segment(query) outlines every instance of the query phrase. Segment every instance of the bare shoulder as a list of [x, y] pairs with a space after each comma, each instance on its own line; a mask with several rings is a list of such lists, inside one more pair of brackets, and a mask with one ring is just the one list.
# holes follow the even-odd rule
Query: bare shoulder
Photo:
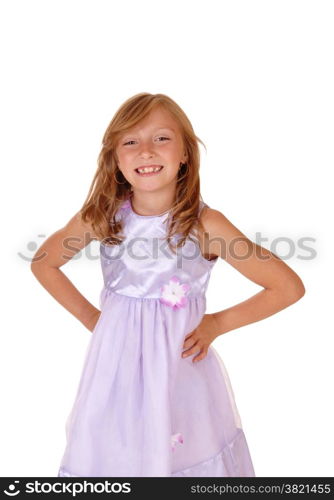
[[229, 253], [233, 253], [237, 252], [240, 254], [248, 253], [249, 249], [254, 247], [254, 243], [248, 239], [246, 235], [227, 218], [221, 211], [205, 206], [201, 212], [200, 217], [204, 230], [203, 238], [207, 247], [211, 253], [229, 261]]
[[88, 242], [88, 244], [91, 240], [96, 239], [98, 239], [97, 235], [96, 235], [90, 222], [83, 221], [80, 211], [77, 211], [73, 216], [68, 222], [65, 227], [66, 228], [71, 230], [71, 229], [75, 232], [86, 235]]
[[253, 251], [255, 246], [254, 242], [247, 238], [247, 236], [226, 217], [221, 211], [206, 206], [201, 210], [200, 219], [204, 229], [204, 233], [203, 237], [206, 245], [213, 254], [217, 255], [231, 263], [232, 263], [233, 259], [231, 256], [246, 254]]
[[[208, 245], [219, 227], [222, 221], [221, 216], [224, 218], [223, 214], [217, 210], [211, 208], [207, 206], [204, 206], [200, 213], [200, 217], [199, 218], [203, 226], [204, 232], [200, 231], [200, 246], [203, 257], [210, 261], [218, 258], [219, 254], [215, 252], [211, 245]], [[221, 232], [221, 226], [220, 229]]]
[[259, 245], [250, 239], [221, 212], [206, 206], [201, 211], [200, 217], [204, 230], [204, 234], [201, 238], [206, 251], [213, 255], [219, 256], [225, 260], [247, 278], [251, 280], [255, 283], [266, 288], [281, 288], [288, 289], [291, 294], [295, 296], [299, 296], [303, 294], [305, 289], [301, 280], [297, 274], [281, 259], [275, 254], [265, 247]]
[[32, 267], [43, 265], [54, 267], [60, 267], [66, 263], [76, 254], [86, 246], [94, 239], [98, 239], [89, 223], [83, 222], [80, 211], [78, 211], [68, 220], [64, 226], [60, 228], [50, 235], [38, 249], [32, 260]]
[[203, 206], [205, 207], [201, 210], [200, 216], [200, 220], [203, 226], [205, 233], [210, 237], [217, 236], [218, 232], [221, 236], [222, 230], [228, 232], [231, 224], [232, 224], [222, 212], [218, 210], [211, 208], [207, 206]]
[[213, 225], [211, 224], [213, 224], [221, 219], [221, 217], [225, 218], [225, 216], [220, 211], [207, 206], [204, 206], [200, 214], [200, 218], [203, 224], [204, 225], [208, 226], [207, 229]]

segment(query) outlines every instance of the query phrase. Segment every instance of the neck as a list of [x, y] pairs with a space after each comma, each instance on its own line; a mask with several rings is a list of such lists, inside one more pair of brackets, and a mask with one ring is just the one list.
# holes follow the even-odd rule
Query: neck
[[137, 214], [142, 215], [158, 215], [168, 211], [172, 206], [174, 202], [175, 192], [168, 192], [164, 193], [158, 192], [139, 192], [136, 190], [132, 190], [134, 191], [130, 194], [131, 198], [132, 207]]

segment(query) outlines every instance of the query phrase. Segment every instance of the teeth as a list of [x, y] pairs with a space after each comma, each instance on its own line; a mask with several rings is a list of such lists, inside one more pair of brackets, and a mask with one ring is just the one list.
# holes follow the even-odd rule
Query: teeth
[[140, 173], [144, 173], [155, 172], [159, 171], [162, 167], [161, 166], [159, 167], [148, 167], [137, 169], [139, 172]]

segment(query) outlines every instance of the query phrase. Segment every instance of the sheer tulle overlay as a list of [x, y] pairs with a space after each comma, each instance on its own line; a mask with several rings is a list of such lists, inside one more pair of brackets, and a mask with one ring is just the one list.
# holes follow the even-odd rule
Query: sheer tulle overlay
[[211, 344], [206, 357], [196, 363], [192, 361], [195, 354], [182, 359], [184, 338], [200, 323], [206, 309], [206, 291], [214, 261], [205, 260], [193, 243], [187, 242], [180, 255], [176, 256], [164, 246], [158, 256], [157, 242], [166, 232], [166, 214], [155, 216], [139, 216], [133, 210], [129, 199], [120, 208], [119, 216], [124, 218], [126, 239], [119, 248], [106, 246], [101, 243], [100, 252], [104, 284], [100, 297], [101, 315], [91, 335], [75, 400], [66, 422], [66, 445], [57, 476], [83, 477], [160, 476], [180, 477], [221, 476], [227, 477], [255, 476], [252, 462], [229, 378], [221, 357]]

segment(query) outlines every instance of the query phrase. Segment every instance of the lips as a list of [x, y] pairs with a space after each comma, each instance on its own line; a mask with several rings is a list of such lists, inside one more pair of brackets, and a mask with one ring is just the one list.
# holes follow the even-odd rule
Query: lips
[[[159, 165], [145, 165], [138, 167], [134, 170], [136, 171], [138, 175], [143, 176], [150, 176], [159, 174], [163, 168], [163, 166]], [[153, 172], [147, 172], [141, 173], [137, 170], [140, 168], [149, 168], [147, 167], [154, 168], [160, 167], [160, 170], [156, 171], [157, 172], [151, 171]]]

